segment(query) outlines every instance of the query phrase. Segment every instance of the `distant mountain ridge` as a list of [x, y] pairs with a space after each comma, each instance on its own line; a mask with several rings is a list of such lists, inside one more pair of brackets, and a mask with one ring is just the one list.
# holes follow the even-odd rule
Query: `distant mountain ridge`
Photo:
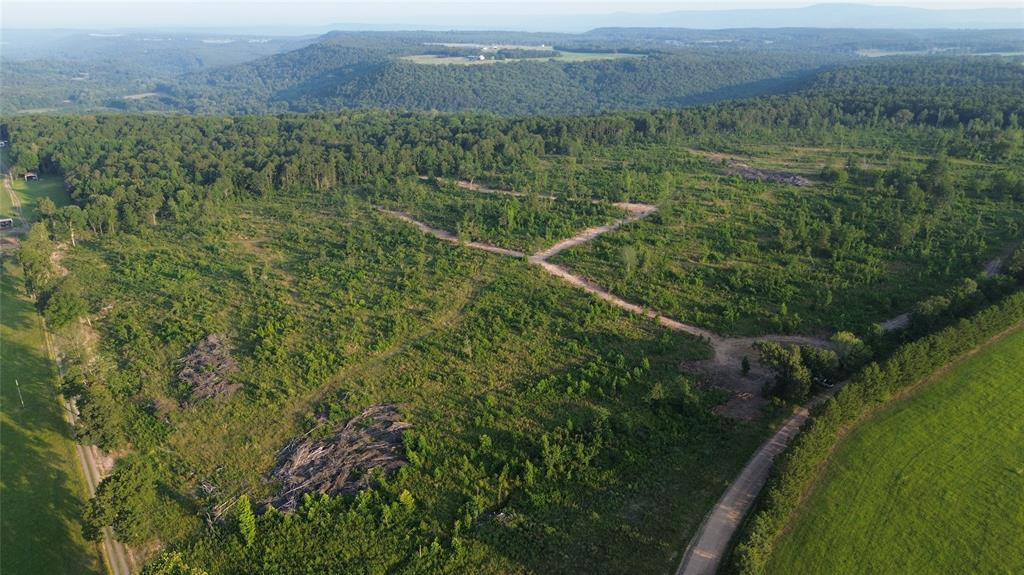
[[818, 4], [799, 8], [741, 9], [714, 11], [692, 10], [675, 11], [659, 14], [644, 14], [626, 13], [610, 15], [602, 19], [614, 22], [614, 27], [652, 27], [710, 29], [745, 28], [846, 28], [879, 29], [920, 29], [941, 28], [964, 29], [993, 29], [1024, 28], [1024, 8], [932, 9], [910, 7], [851, 4]]
[[5, 87], [0, 112], [115, 109], [129, 111], [173, 111], [203, 114], [243, 114], [277, 112], [315, 112], [349, 108], [385, 108], [406, 110], [477, 111], [511, 115], [591, 113], [607, 109], [672, 107], [796, 90], [822, 71], [881, 56], [914, 57], [983, 56], [1024, 63], [1024, 35], [1018, 30], [874, 30], [843, 28], [762, 28], [703, 30], [660, 28], [603, 28], [580, 34], [468, 31], [432, 32], [331, 32], [320, 37], [302, 39], [229, 36], [161, 35], [122, 34], [99, 37], [82, 33], [45, 43], [49, 56], [21, 61], [2, 59]]
[[[122, 33], [160, 31], [179, 34], [222, 34], [278, 36], [318, 35], [333, 31], [425, 31], [443, 32], [475, 30], [565, 33], [577, 34], [600, 28], [677, 28], [715, 30], [743, 28], [785, 28], [930, 29], [1024, 29], [1024, 4], [1009, 7], [967, 8], [930, 8], [870, 5], [853, 3], [814, 4], [803, 7], [715, 9], [705, 10], [689, 9], [660, 12], [638, 12], [627, 9], [612, 13], [573, 13], [574, 8], [551, 9], [537, 2], [531, 12], [500, 13], [500, 7], [482, 11], [480, 4], [463, 1], [443, 3], [447, 8], [417, 11], [396, 10], [372, 16], [353, 14], [350, 20], [331, 14], [309, 13], [307, 23], [280, 23], [268, 16], [259, 22], [260, 3], [249, 4], [250, 23], [236, 23], [230, 18], [210, 19], [199, 25], [178, 25], [158, 23], [138, 26], [113, 26], [99, 22], [79, 22], [67, 28]], [[5, 34], [13, 30], [37, 28], [46, 24], [33, 20], [32, 26], [12, 26], [5, 21], [0, 29]], [[234, 3], [212, 0], [207, 3], [208, 8], [230, 6]], [[31, 30], [36, 36], [41, 30]]]
[[483, 17], [471, 14], [461, 15], [444, 14], [417, 16], [415, 22], [389, 21], [352, 23], [336, 22], [322, 29], [345, 30], [514, 30], [532, 32], [558, 32], [581, 33], [598, 28], [615, 27], [641, 28], [652, 27], [716, 30], [735, 28], [845, 28], [880, 29], [1024, 29], [1024, 7], [992, 8], [938, 9], [897, 6], [882, 6], [851, 3], [835, 3], [792, 8], [752, 8], [721, 10], [681, 10], [658, 13], [620, 12], [607, 14], [513, 15], [494, 15]]

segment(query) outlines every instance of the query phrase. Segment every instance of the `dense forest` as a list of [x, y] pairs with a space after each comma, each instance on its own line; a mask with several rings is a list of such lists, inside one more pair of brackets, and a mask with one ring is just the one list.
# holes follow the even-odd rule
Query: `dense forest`
[[[899, 344], [950, 324], [1019, 288], [1024, 276], [1024, 252], [1017, 249], [1024, 227], [1021, 68], [1000, 59], [901, 58], [825, 72], [798, 93], [677, 109], [529, 118], [384, 110], [227, 117], [166, 114], [17, 115], [3, 121], [12, 173], [33, 170], [65, 181], [73, 203], [63, 208], [41, 201], [19, 255], [29, 287], [65, 358], [64, 394], [79, 397], [78, 437], [117, 455], [117, 463], [83, 514], [92, 537], [107, 526], [153, 561], [152, 573], [173, 573], [187, 565], [212, 573], [377, 572], [660, 572], [674, 567], [682, 544], [774, 422], [823, 381], [817, 372], [852, 373], [871, 358], [882, 360]], [[710, 341], [625, 312], [543, 273], [524, 258], [504, 258], [431, 237], [381, 210], [403, 211], [456, 235], [514, 249], [535, 250], [582, 229], [622, 218], [617, 201], [646, 202], [657, 213], [558, 255], [558, 259], [620, 295], [722, 334], [825, 333], [857, 353], [819, 354], [799, 348], [762, 348], [777, 374], [760, 420], [733, 420], [716, 410], [730, 395], [678, 367], [711, 356]], [[438, 68], [440, 76], [535, 64], [522, 62]], [[910, 329], [889, 334], [876, 325], [898, 312], [911, 311]], [[642, 59], [597, 61], [594, 66], [647, 66], [663, 60], [649, 54]], [[342, 470], [317, 468], [316, 453], [336, 452]], [[513, 191], [518, 195], [476, 193], [460, 179]], [[1008, 264], [992, 273], [979, 273], [995, 257]]]
[[650, 53], [638, 57], [581, 62], [536, 62], [527, 60], [488, 65], [424, 65], [393, 58], [367, 62], [361, 50], [329, 43], [319, 43], [284, 56], [227, 69], [198, 73], [166, 96], [174, 105], [196, 113], [249, 113], [269, 111], [310, 111], [371, 107], [447, 111], [474, 110], [516, 115], [591, 112], [613, 108], [650, 108], [753, 95], [790, 86], [795, 78], [827, 63], [824, 57], [799, 54], [758, 54], [702, 52], [676, 53]]

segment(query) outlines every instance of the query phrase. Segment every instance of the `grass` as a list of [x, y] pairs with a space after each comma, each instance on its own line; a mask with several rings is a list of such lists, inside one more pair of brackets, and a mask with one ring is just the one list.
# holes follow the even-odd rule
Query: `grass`
[[[464, 536], [466, 572], [660, 572], [675, 564], [681, 546], [766, 432], [764, 426], [717, 419], [683, 397], [700, 393], [677, 370], [679, 362], [708, 355], [703, 343], [605, 305], [521, 260], [499, 257], [437, 241], [350, 198], [321, 205], [318, 197], [295, 196], [240, 205], [223, 213], [224, 237], [217, 243], [166, 224], [141, 239], [122, 233], [70, 249], [63, 262], [87, 289], [94, 310], [114, 303], [111, 313], [93, 322], [99, 336], [99, 365], [122, 365], [107, 381], [140, 382], [141, 390], [117, 395], [130, 410], [146, 401], [162, 407], [161, 419], [135, 411], [131, 456], [172, 457], [173, 465], [188, 472], [169, 476], [164, 483], [180, 502], [154, 530], [171, 547], [204, 532], [197, 519], [196, 481], [216, 483], [218, 503], [244, 491], [259, 502], [276, 490], [265, 478], [283, 444], [308, 431], [320, 413], [339, 421], [368, 404], [398, 403], [431, 450], [428, 468], [410, 467], [395, 479], [394, 489], [408, 489], [417, 502], [417, 519], [407, 541], [448, 537], [482, 482], [495, 481], [505, 466], [517, 474], [527, 456], [541, 462], [543, 435], [572, 423], [588, 431], [592, 421], [609, 419], [609, 436], [599, 458], [567, 479], [541, 477], [533, 487], [519, 486], [493, 506], [515, 521], [505, 524], [486, 515]], [[174, 363], [197, 338], [211, 332], [229, 333], [236, 345], [243, 391], [229, 398], [179, 407]], [[270, 316], [286, 313], [285, 363], [272, 366], [247, 335], [263, 330]], [[188, 551], [188, 560], [216, 574], [238, 559], [219, 541]], [[396, 557], [413, 557], [419, 543], [373, 543]], [[325, 349], [339, 359], [310, 376], [311, 358]], [[650, 371], [627, 381], [623, 374], [646, 361]], [[569, 378], [586, 381], [589, 391], [569, 391]], [[128, 324], [147, 337], [120, 340]], [[621, 369], [607, 357], [610, 349], [623, 355]], [[366, 534], [352, 533], [345, 541], [369, 540]]]
[[9, 194], [6, 190], [6, 188], [0, 188], [0, 218], [5, 218], [14, 217], [16, 214]]
[[4, 259], [3, 264], [0, 334], [2, 366], [0, 373], [0, 506], [0, 536], [4, 550], [0, 557], [0, 572], [7, 574], [31, 573], [72, 574], [102, 572], [96, 546], [84, 541], [79, 521], [85, 486], [79, 470], [73, 444], [57, 398], [55, 368], [47, 353], [40, 320], [32, 304], [22, 293], [22, 271], [11, 259]]
[[1024, 417], [1024, 388], [1021, 384], [1020, 367], [1024, 361], [1024, 331], [1018, 330], [956, 367], [908, 399], [903, 400], [855, 430], [836, 452], [820, 485], [774, 553], [769, 573], [1024, 573]]
[[[13, 188], [21, 199], [23, 216], [30, 219], [34, 216], [35, 210], [39, 200], [45, 197], [49, 198], [59, 207], [70, 204], [70, 197], [67, 192], [63, 180], [58, 176], [40, 176], [38, 180], [27, 182], [16, 177], [13, 181]], [[5, 213], [11, 199], [5, 198], [4, 205]]]

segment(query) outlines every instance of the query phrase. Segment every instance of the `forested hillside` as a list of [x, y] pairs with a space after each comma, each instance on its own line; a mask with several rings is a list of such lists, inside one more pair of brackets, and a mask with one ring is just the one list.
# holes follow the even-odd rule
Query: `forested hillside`
[[361, 49], [320, 43], [288, 55], [224, 70], [216, 70], [189, 77], [169, 95], [173, 106], [199, 113], [255, 113], [267, 111], [308, 111], [378, 107], [411, 110], [486, 111], [509, 115], [583, 113], [615, 108], [652, 108], [748, 96], [792, 87], [795, 79], [829, 62], [829, 58], [799, 54], [758, 54], [702, 52], [653, 52], [630, 58], [583, 62], [519, 61], [481, 65], [424, 65], [390, 57], [371, 61]]
[[[972, 31], [885, 31], [798, 29], [697, 30], [626, 28], [593, 30], [584, 34], [530, 34], [510, 32], [333, 32], [316, 39], [122, 34], [84, 34], [45, 41], [19, 31], [1, 62], [6, 85], [1, 111], [49, 110], [84, 111], [169, 111], [208, 114], [311, 112], [358, 108], [382, 108], [424, 111], [480, 111], [505, 115], [594, 113], [605, 110], [671, 107], [801, 90], [811, 83], [842, 82], [874, 56], [934, 58], [978, 54], [1018, 61], [1024, 45], [1019, 33], [1012, 30]], [[968, 59], [956, 65], [975, 76]], [[815, 80], [819, 73], [834, 70], [835, 75]], [[880, 73], [871, 73], [875, 81], [888, 81]]]
[[151, 98], [182, 75], [205, 69], [229, 66], [302, 47], [315, 38], [301, 38], [168, 33], [90, 33], [67, 31], [24, 30], [3, 30], [4, 49], [0, 57], [0, 72], [3, 78], [3, 96], [0, 112], [69, 110], [120, 109], [131, 103]]

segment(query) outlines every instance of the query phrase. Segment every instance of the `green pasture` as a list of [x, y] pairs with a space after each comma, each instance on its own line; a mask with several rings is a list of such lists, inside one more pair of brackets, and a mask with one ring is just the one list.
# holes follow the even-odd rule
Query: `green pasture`
[[931, 384], [855, 429], [838, 449], [817, 488], [776, 549], [768, 572], [781, 574], [854, 573], [898, 574], [961, 573], [1024, 573], [1024, 388], [1020, 371], [1024, 361], [1024, 330], [1019, 330], [953, 368]]
[[644, 56], [640, 54], [620, 53], [575, 52], [559, 51], [557, 56], [534, 58], [511, 58], [500, 60], [488, 59], [484, 60], [472, 59], [460, 56], [446, 56], [427, 54], [404, 56], [400, 59], [417, 64], [434, 65], [482, 65], [529, 61], [582, 62], [631, 58], [638, 58]]
[[[23, 217], [30, 219], [34, 217], [37, 204], [43, 198], [50, 198], [58, 208], [70, 204], [70, 197], [66, 190], [63, 180], [57, 176], [44, 175], [33, 181], [26, 181], [22, 178], [13, 178], [13, 188], [21, 200]], [[5, 197], [3, 205], [6, 214], [10, 201], [10, 197]]]
[[0, 336], [0, 455], [0, 538], [2, 545], [0, 572], [9, 575], [42, 573], [51, 574], [99, 573], [101, 569], [96, 546], [83, 540], [80, 519], [85, 491], [72, 440], [57, 397], [57, 377], [54, 365], [48, 357], [40, 319], [33, 305], [22, 293], [22, 271], [9, 257], [3, 260]]

